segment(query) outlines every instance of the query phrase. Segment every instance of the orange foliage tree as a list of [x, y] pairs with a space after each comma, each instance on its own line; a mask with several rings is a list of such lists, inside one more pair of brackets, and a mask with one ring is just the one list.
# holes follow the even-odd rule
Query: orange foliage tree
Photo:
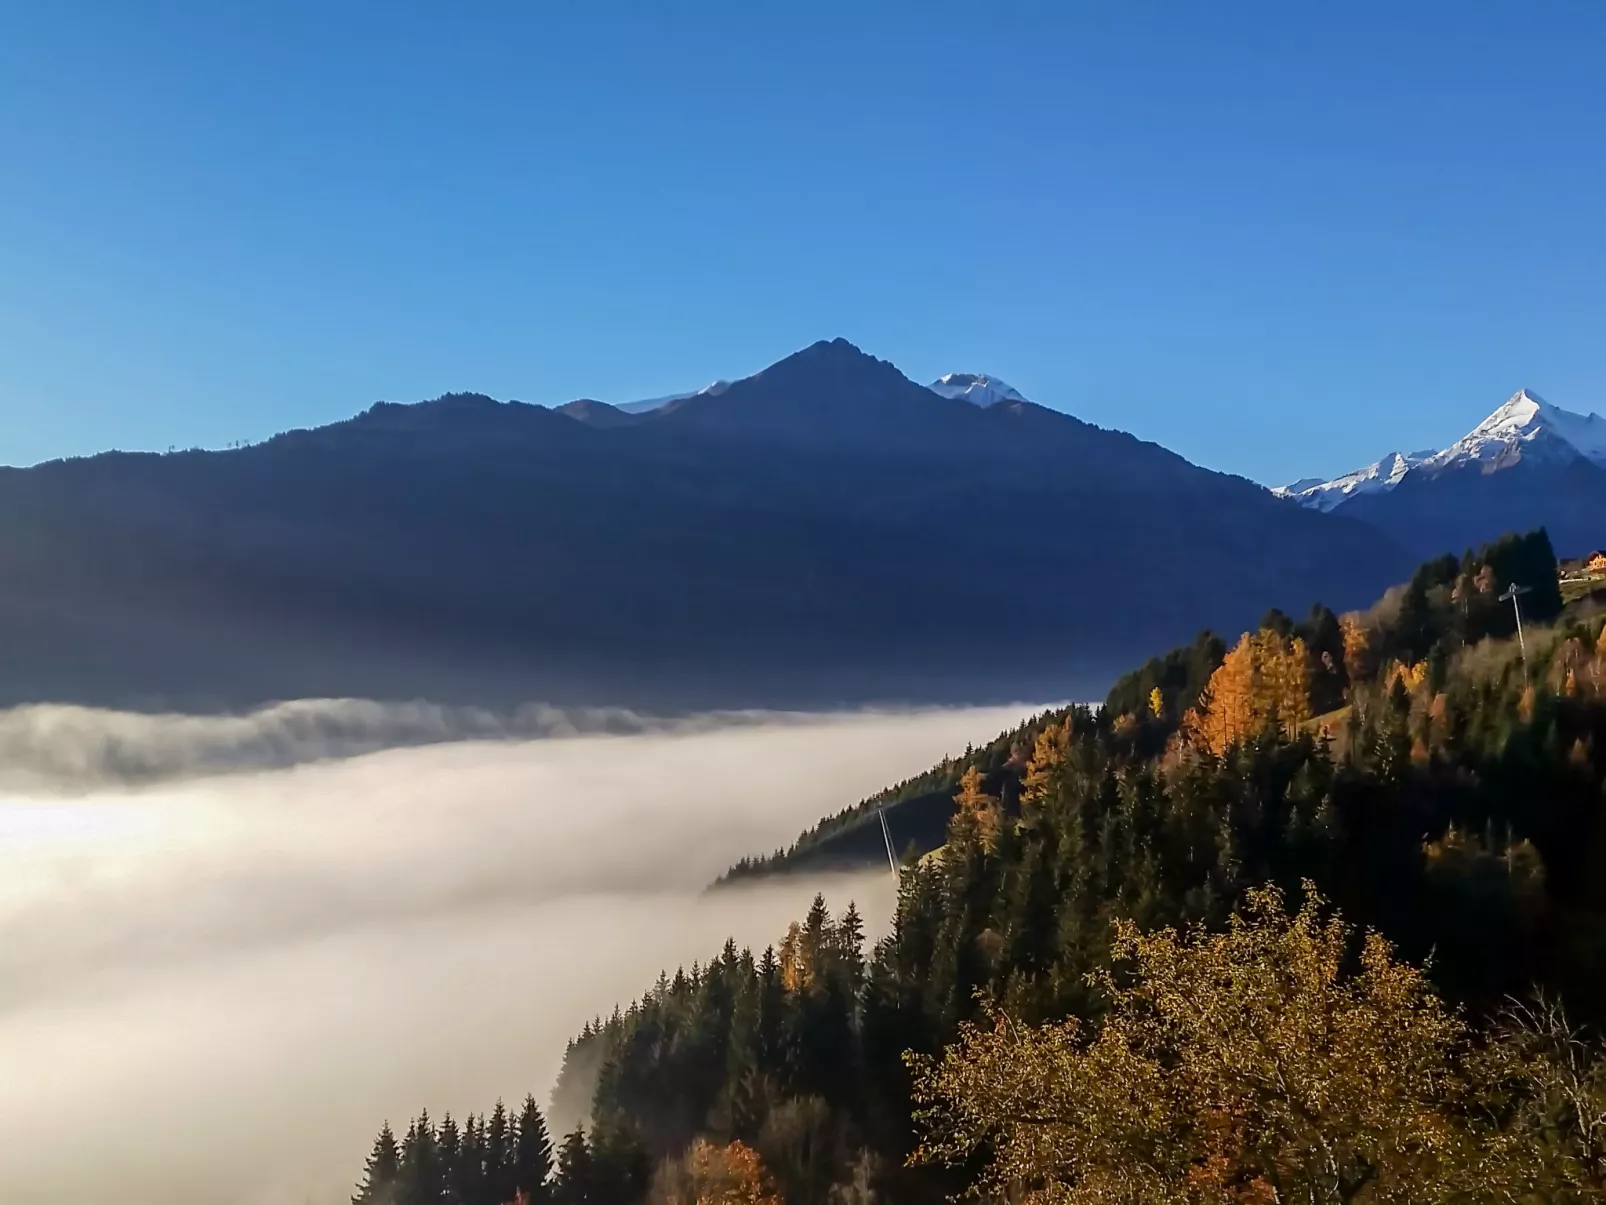
[[1195, 709], [1185, 717], [1184, 736], [1219, 755], [1236, 744], [1273, 730], [1291, 734], [1310, 719], [1310, 689], [1309, 652], [1302, 638], [1290, 640], [1269, 629], [1244, 635], [1211, 677]]
[[1370, 631], [1356, 614], [1350, 613], [1340, 617], [1340, 625], [1343, 642], [1343, 652], [1346, 674], [1352, 683], [1368, 679], [1372, 668], [1371, 657], [1372, 640]]
[[665, 1166], [660, 1173], [659, 1191], [653, 1195], [665, 1205], [782, 1205], [772, 1179], [755, 1151], [738, 1140], [721, 1147], [699, 1137], [683, 1158]]
[[981, 775], [977, 767], [971, 766], [962, 777], [954, 800], [958, 809], [958, 819], [974, 824], [977, 833], [982, 845], [989, 850], [995, 847], [1002, 821], [1002, 814], [998, 798], [985, 792]]

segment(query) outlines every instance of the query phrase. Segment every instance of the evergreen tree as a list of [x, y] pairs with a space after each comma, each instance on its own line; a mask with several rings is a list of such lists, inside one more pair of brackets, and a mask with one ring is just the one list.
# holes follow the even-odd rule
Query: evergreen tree
[[398, 1183], [397, 1205], [437, 1205], [444, 1192], [445, 1184], [436, 1130], [426, 1108], [409, 1127], [401, 1147]]
[[595, 1180], [591, 1149], [583, 1129], [577, 1128], [565, 1137], [559, 1149], [556, 1175], [551, 1186], [551, 1205], [598, 1205], [595, 1193]]
[[363, 1179], [352, 1199], [353, 1205], [395, 1205], [395, 1193], [400, 1174], [400, 1149], [390, 1125], [387, 1121], [379, 1132], [365, 1166]]
[[550, 1189], [548, 1182], [553, 1170], [553, 1150], [545, 1121], [533, 1097], [527, 1095], [516, 1123], [513, 1158], [513, 1182], [516, 1189], [525, 1193], [532, 1205], [546, 1200]]
[[484, 1193], [499, 1205], [512, 1199], [516, 1188], [513, 1163], [514, 1155], [513, 1137], [507, 1112], [502, 1101], [498, 1100], [484, 1126]]

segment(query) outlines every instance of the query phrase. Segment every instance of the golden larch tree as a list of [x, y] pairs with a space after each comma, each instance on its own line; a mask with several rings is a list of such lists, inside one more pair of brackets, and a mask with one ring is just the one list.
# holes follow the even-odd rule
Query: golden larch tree
[[1309, 650], [1302, 639], [1287, 640], [1275, 631], [1265, 630], [1244, 634], [1209, 680], [1196, 706], [1184, 719], [1184, 736], [1220, 755], [1234, 745], [1275, 729], [1289, 736], [1310, 719], [1310, 689]]
[[778, 953], [778, 960], [783, 987], [789, 992], [801, 992], [813, 984], [816, 972], [816, 954], [809, 934], [802, 925], [794, 921], [789, 926]]
[[1372, 669], [1371, 656], [1372, 639], [1370, 631], [1361, 620], [1360, 616], [1352, 612], [1341, 617], [1340, 624], [1343, 643], [1343, 652], [1346, 674], [1352, 683], [1367, 680]]
[[983, 847], [990, 850], [995, 847], [1002, 822], [1002, 814], [998, 798], [986, 793], [980, 771], [973, 764], [961, 778], [958, 790], [954, 798], [959, 817], [973, 824]]
[[1072, 720], [1068, 714], [1063, 724], [1049, 726], [1039, 733], [1023, 776], [1022, 796], [1024, 803], [1037, 806], [1057, 788], [1060, 772], [1069, 752], [1072, 734]]

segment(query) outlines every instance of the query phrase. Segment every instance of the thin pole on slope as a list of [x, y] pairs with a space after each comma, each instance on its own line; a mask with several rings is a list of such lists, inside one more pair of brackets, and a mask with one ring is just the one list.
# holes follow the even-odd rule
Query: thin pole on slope
[[1528, 674], [1528, 665], [1526, 653], [1525, 637], [1522, 625], [1520, 610], [1520, 596], [1531, 591], [1531, 588], [1519, 585], [1514, 582], [1500, 597], [1499, 601], [1511, 601], [1513, 606], [1516, 619], [1516, 626], [1524, 669], [1525, 681]]
[[884, 807], [878, 807], [878, 815], [883, 835], [890, 868], [896, 880], [901, 884], [901, 872], [894, 851], [890, 835], [890, 830], [885, 815]]

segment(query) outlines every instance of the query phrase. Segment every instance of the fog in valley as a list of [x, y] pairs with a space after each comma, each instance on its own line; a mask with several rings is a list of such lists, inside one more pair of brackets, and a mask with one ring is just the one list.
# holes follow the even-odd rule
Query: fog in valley
[[544, 1107], [567, 1041], [587, 1019], [641, 994], [663, 968], [710, 957], [730, 934], [755, 948], [776, 940], [820, 889], [836, 911], [856, 899], [872, 936], [884, 931], [895, 896], [889, 874], [807, 879], [705, 896], [702, 888], [735, 858], [784, 845], [818, 818], [1006, 728], [1030, 707], [823, 716], [729, 714], [660, 725], [629, 713], [528, 710], [513, 715], [353, 702], [306, 702], [238, 718], [139, 716], [54, 707], [0, 713], [0, 1202], [15, 1205], [100, 1201], [129, 1205], [345, 1203], [379, 1122], [404, 1123], [423, 1106], [460, 1115], [534, 1092]]

